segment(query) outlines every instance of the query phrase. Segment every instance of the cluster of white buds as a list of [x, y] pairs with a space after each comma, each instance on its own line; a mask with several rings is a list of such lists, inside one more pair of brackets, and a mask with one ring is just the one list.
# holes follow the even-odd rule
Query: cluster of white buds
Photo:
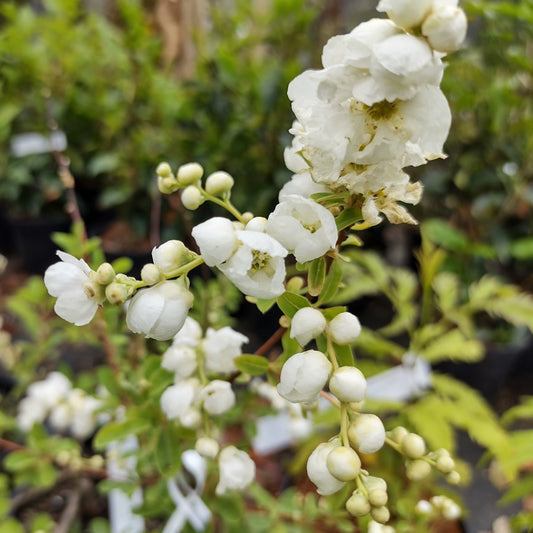
[[461, 509], [458, 504], [448, 497], [441, 495], [431, 497], [429, 500], [420, 500], [416, 506], [416, 511], [421, 514], [434, 518], [443, 517], [449, 520], [457, 520], [462, 514]]
[[88, 438], [95, 430], [97, 426], [97, 411], [102, 406], [99, 400], [87, 394], [81, 389], [73, 388], [69, 379], [63, 374], [59, 372], [51, 372], [44, 380], [32, 383], [27, 390], [27, 395], [19, 402], [17, 419], [18, 427], [25, 432], [29, 432], [35, 423], [43, 423], [47, 420], [53, 430], [63, 433], [69, 433], [76, 438], [82, 440]]

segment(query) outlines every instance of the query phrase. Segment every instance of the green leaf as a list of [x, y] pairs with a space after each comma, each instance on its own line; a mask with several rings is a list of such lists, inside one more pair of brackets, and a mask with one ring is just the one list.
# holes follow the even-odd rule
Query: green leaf
[[157, 438], [156, 444], [154, 452], [155, 456], [155, 464], [160, 473], [166, 476], [172, 475], [178, 471], [181, 465], [181, 455], [182, 451], [179, 445], [179, 440], [170, 427], [161, 429]]
[[319, 297], [318, 301], [319, 305], [325, 304], [332, 299], [336, 294], [340, 286], [343, 274], [343, 271], [338, 260], [334, 260], [331, 264], [328, 272], [324, 282], [323, 288]]
[[529, 474], [523, 478], [516, 481], [504, 494], [498, 503], [501, 505], [505, 505], [512, 502], [533, 494], [533, 474]]
[[339, 232], [361, 220], [361, 210], [356, 208], [347, 208], [342, 211], [340, 215], [336, 217], [335, 221]]
[[445, 312], [452, 310], [458, 303], [461, 286], [459, 280], [456, 275], [448, 272], [439, 272], [435, 277], [433, 281], [433, 289], [435, 292], [437, 299], [437, 303], [441, 310]]
[[297, 311], [302, 308], [311, 306], [310, 302], [304, 297], [295, 293], [287, 291], [277, 298], [277, 304], [281, 311], [291, 319]]
[[26, 533], [23, 527], [18, 521], [13, 518], [9, 518], [4, 521], [0, 522], [0, 530], [4, 533]]
[[348, 345], [339, 345], [334, 343], [333, 345], [337, 361], [340, 366], [354, 366], [355, 363], [353, 353], [351, 347]]
[[119, 422], [111, 422], [102, 427], [97, 433], [94, 439], [94, 448], [102, 449], [113, 442], [119, 441], [130, 435], [136, 435], [153, 427], [153, 423], [151, 420], [140, 418], [134, 418]]
[[260, 312], [264, 314], [265, 313], [276, 303], [276, 298], [271, 298], [273, 299], [257, 299], [255, 303]]
[[325, 259], [322, 255], [321, 257], [317, 258], [310, 263], [308, 275], [308, 291], [311, 296], [318, 296], [322, 289], [324, 283], [326, 271], [326, 263]]
[[510, 246], [510, 252], [513, 257], [519, 260], [528, 260], [533, 259], [533, 237], [523, 237], [525, 238], [518, 239], [512, 242]]
[[475, 362], [481, 360], [484, 354], [484, 345], [479, 340], [466, 338], [459, 329], [454, 329], [435, 338], [436, 339], [424, 347], [419, 349], [419, 353], [431, 363], [435, 363], [447, 360], [470, 362]]
[[126, 274], [132, 269], [133, 265], [133, 260], [128, 257], [119, 257], [111, 263], [116, 273], [122, 273]]
[[423, 230], [430, 241], [437, 245], [453, 251], [467, 251], [469, 247], [469, 240], [463, 232], [451, 226], [448, 222], [441, 219], [434, 218], [426, 221], [422, 225]]
[[267, 372], [269, 365], [269, 361], [264, 357], [252, 354], [244, 354], [234, 358], [234, 363], [237, 368], [242, 372], [249, 375], [254, 376], [258, 376], [263, 374]]
[[17, 472], [31, 468], [34, 468], [39, 462], [39, 457], [33, 451], [29, 450], [18, 450], [10, 453], [3, 461], [3, 465], [8, 471], [13, 472]]
[[108, 521], [103, 518], [99, 517], [91, 520], [89, 524], [89, 533], [110, 533], [110, 527]]

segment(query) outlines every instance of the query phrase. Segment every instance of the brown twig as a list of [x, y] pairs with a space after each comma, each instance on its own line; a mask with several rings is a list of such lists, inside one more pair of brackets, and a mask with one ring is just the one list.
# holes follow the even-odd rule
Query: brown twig
[[90, 481], [85, 478], [80, 478], [77, 482], [75, 487], [68, 491], [68, 502], [62, 514], [59, 522], [54, 529], [54, 533], [68, 533], [80, 510], [80, 504], [82, 500], [82, 496], [89, 491], [91, 485]]
[[13, 451], [17, 451], [26, 449], [25, 447], [21, 445], [11, 441], [1, 438], [0, 439], [0, 449], [2, 449], [10, 452]]
[[255, 351], [255, 355], [265, 355], [279, 342], [286, 330], [286, 327], [281, 327], [268, 339]]

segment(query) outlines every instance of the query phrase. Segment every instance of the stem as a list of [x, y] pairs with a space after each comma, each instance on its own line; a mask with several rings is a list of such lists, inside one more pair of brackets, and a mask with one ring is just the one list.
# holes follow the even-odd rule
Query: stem
[[166, 279], [178, 277], [182, 275], [186, 274], [198, 266], [204, 263], [203, 257], [198, 256], [188, 263], [180, 267], [166, 275], [165, 276]]
[[320, 393], [321, 396], [327, 400], [336, 407], [341, 408], [341, 404], [337, 398], [336, 398], [331, 394], [327, 392], [322, 390]]
[[229, 200], [223, 200], [217, 197], [213, 196], [209, 194], [203, 189], [201, 189], [203, 194], [206, 199], [224, 208], [231, 214], [240, 222], [244, 223], [241, 213], [237, 210]]
[[98, 311], [98, 318], [95, 323], [98, 336], [103, 345], [106, 361], [116, 377], [120, 377], [121, 372], [116, 355], [116, 349], [109, 337], [107, 329], [107, 324], [103, 316], [103, 310], [99, 306]]
[[286, 330], [287, 329], [283, 327], [279, 327], [277, 331], [272, 334], [270, 338], [265, 341], [255, 352], [255, 355], [264, 355], [270, 351], [273, 347], [282, 337]]
[[350, 447], [350, 444], [348, 436], [348, 425], [349, 419], [347, 411], [347, 407], [345, 402], [341, 402], [340, 410], [341, 424], [340, 422], [341, 429], [340, 429], [342, 444], [346, 447]]
[[334, 370], [335, 370], [339, 369], [339, 365], [336, 356], [335, 350], [333, 346], [333, 343], [329, 335], [326, 335], [327, 341], [327, 352], [330, 357]]

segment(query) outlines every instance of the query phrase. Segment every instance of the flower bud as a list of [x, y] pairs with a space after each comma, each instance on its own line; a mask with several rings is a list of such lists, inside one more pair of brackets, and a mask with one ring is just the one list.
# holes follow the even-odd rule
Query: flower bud
[[242, 214], [242, 220], [244, 224], [248, 224], [254, 217], [254, 215], [252, 212], [248, 211]]
[[452, 485], [456, 485], [460, 483], [461, 479], [460, 475], [457, 471], [453, 471], [448, 474], [447, 474], [445, 478], [448, 483]]
[[328, 454], [326, 463], [329, 471], [333, 476], [341, 481], [349, 481], [355, 479], [359, 473], [361, 468], [361, 462], [359, 457], [353, 449], [345, 446], [339, 446], [332, 449], [330, 453]]
[[193, 185], [189, 185], [183, 190], [181, 194], [181, 199], [183, 206], [187, 209], [191, 210], [195, 210], [204, 202], [204, 198], [199, 188]]
[[180, 418], [180, 422], [185, 428], [195, 429], [199, 428], [202, 422], [202, 417], [200, 411], [195, 407], [189, 407], [183, 414]]
[[417, 459], [408, 463], [406, 470], [406, 474], [408, 478], [412, 481], [419, 481], [424, 479], [430, 475], [431, 471], [431, 466], [426, 462], [420, 459]]
[[329, 334], [334, 342], [340, 345], [347, 345], [353, 343], [361, 333], [361, 326], [357, 317], [351, 313], [347, 312], [342, 312], [332, 319], [328, 327]]
[[390, 518], [390, 513], [387, 507], [383, 506], [381, 507], [376, 507], [371, 510], [371, 515], [374, 520], [382, 524], [386, 523]]
[[219, 446], [218, 442], [214, 439], [207, 437], [201, 437], [196, 440], [195, 447], [196, 451], [202, 456], [206, 458], [214, 459], [217, 455], [219, 451]]
[[304, 284], [304, 280], [303, 278], [299, 276], [295, 276], [295, 277], [290, 278], [287, 283], [287, 291], [292, 292], [297, 292], [302, 288]]
[[381, 0], [378, 5], [377, 10], [381, 12], [385, 11], [390, 19], [403, 28], [412, 28], [420, 25], [430, 10], [434, 0]]
[[113, 281], [114, 281], [116, 273], [113, 267], [110, 263], [106, 262], [99, 266], [96, 272], [96, 282], [103, 285], [107, 285]]
[[360, 452], [366, 454], [370, 454], [379, 450], [383, 445], [385, 441], [385, 430], [382, 422], [380, 418], [373, 414], [362, 414], [357, 417], [350, 425], [348, 429], [348, 435], [351, 445]]
[[397, 444], [401, 444], [402, 441], [405, 436], [409, 433], [407, 429], [401, 426], [397, 426], [390, 432], [390, 436]]
[[172, 171], [170, 166], [167, 162], [163, 162], [158, 165], [156, 169], [156, 173], [159, 177], [164, 178], [172, 177]]
[[348, 366], [343, 366], [334, 371], [329, 383], [330, 390], [341, 402], [359, 402], [363, 400], [365, 396], [367, 384], [364, 376], [360, 370], [354, 367]]
[[202, 389], [203, 408], [211, 415], [219, 415], [230, 409], [235, 403], [235, 395], [229, 382], [220, 380], [213, 380]]
[[111, 282], [105, 289], [105, 293], [106, 297], [111, 304], [116, 305], [121, 305], [127, 301], [129, 294], [128, 288], [124, 285], [116, 282]]
[[325, 355], [318, 351], [314, 350], [310, 350], [292, 355], [283, 365], [280, 377], [280, 381], [277, 387], [278, 393], [287, 400], [293, 402], [312, 402], [316, 400], [328, 379], [331, 368], [331, 364]]
[[388, 501], [388, 495], [386, 491], [381, 489], [375, 489], [368, 492], [368, 497], [370, 504], [374, 507], [382, 507], [386, 505]]
[[162, 278], [160, 269], [153, 263], [149, 263], [144, 265], [141, 271], [141, 278], [143, 282], [150, 286], [154, 285], [159, 282]]
[[296, 339], [301, 346], [305, 346], [310, 340], [319, 336], [325, 329], [327, 323], [323, 314], [317, 309], [310, 307], [303, 307], [296, 312], [292, 318], [291, 325], [290, 337]]
[[154, 264], [161, 269], [162, 272], [167, 275], [181, 266], [187, 261], [189, 251], [184, 244], [184, 243], [178, 240], [170, 240], [152, 249], [152, 256]]
[[425, 443], [422, 437], [414, 433], [407, 433], [402, 440], [401, 445], [401, 449], [403, 454], [412, 459], [417, 459], [423, 456], [426, 452], [426, 448]]
[[436, 464], [436, 468], [441, 472], [445, 474], [449, 474], [450, 473], [454, 470], [455, 466], [455, 462], [451, 457], [444, 455], [442, 455], [437, 459]]
[[369, 514], [371, 510], [371, 506], [368, 500], [364, 494], [358, 491], [354, 491], [351, 496], [346, 503], [346, 508], [351, 515], [357, 517], [361, 517]]
[[327, 465], [327, 459], [331, 451], [338, 447], [338, 442], [333, 442], [320, 443], [311, 454], [308, 459], [307, 464], [307, 473], [309, 478], [317, 487], [318, 494], [323, 495], [329, 495], [339, 491], [343, 487], [345, 483], [332, 475]]
[[461, 8], [451, 5], [439, 4], [424, 21], [422, 25], [422, 33], [427, 39], [431, 47], [437, 51], [447, 53], [452, 52], [458, 49], [466, 36], [467, 26], [467, 19], [465, 13]]
[[203, 169], [201, 165], [195, 162], [192, 162], [179, 167], [177, 175], [177, 180], [181, 186], [186, 186], [194, 184], [198, 182], [201, 178], [203, 174]]
[[364, 476], [363, 481], [365, 487], [368, 492], [380, 490], [386, 492], [387, 490], [387, 484], [385, 480], [381, 478], [374, 476]]
[[228, 490], [243, 490], [252, 483], [255, 477], [255, 464], [246, 452], [239, 450], [233, 446], [227, 446], [220, 452], [218, 462], [219, 466], [220, 478], [216, 490], [217, 495], [223, 494]]
[[234, 180], [231, 175], [224, 171], [217, 171], [208, 176], [206, 180], [205, 187], [206, 192], [214, 196], [220, 196], [230, 191], [234, 184]]
[[158, 176], [158, 187], [159, 191], [163, 194], [170, 194], [176, 191], [179, 187], [177, 183], [173, 177], [167, 177], [163, 178]]
[[249, 231], [256, 231], [264, 233], [266, 229], [266, 226], [268, 222], [266, 218], [264, 217], [254, 217], [249, 221], [247, 222], [246, 226], [246, 230]]

